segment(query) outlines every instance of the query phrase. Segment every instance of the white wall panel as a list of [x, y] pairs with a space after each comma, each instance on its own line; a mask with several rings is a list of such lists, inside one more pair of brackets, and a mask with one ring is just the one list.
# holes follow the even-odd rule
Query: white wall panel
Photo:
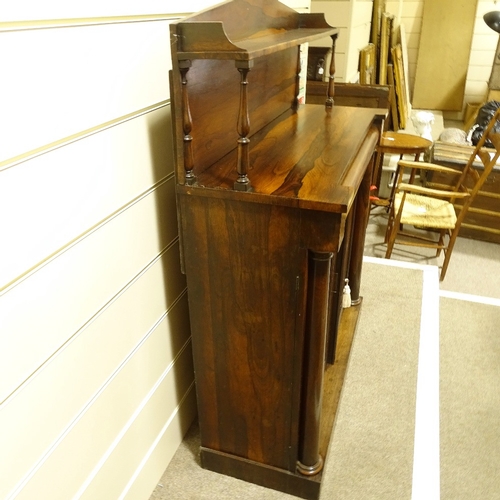
[[[151, 443], [177, 407], [178, 402], [191, 386], [193, 381], [192, 355], [189, 342], [173, 363], [165, 355], [168, 337], [155, 331], [149, 336], [128, 361], [104, 387], [92, 405], [87, 406], [74, 422], [72, 426], [50, 451], [18, 495], [16, 499], [65, 500], [73, 497], [100, 459], [124, 439], [129, 440], [128, 447], [136, 450], [136, 461], [122, 460], [121, 467], [128, 465], [128, 470], [123, 471], [127, 480]], [[124, 487], [122, 475], [117, 486]], [[61, 464], [64, 464], [65, 474], [61, 474]], [[111, 484], [114, 477], [107, 476]], [[113, 494], [108, 498], [118, 498]]]
[[170, 127], [170, 106], [163, 107], [53, 151], [0, 172], [0, 233], [3, 241], [0, 265], [0, 290], [8, 283], [14, 280], [23, 272], [33, 267], [98, 223], [173, 171], [172, 146]]
[[359, 0], [355, 3], [354, 10], [355, 18], [354, 23], [359, 24], [363, 24], [367, 22], [371, 25], [371, 21], [373, 8], [373, 0], [367, 0], [365, 1]]
[[[345, 0], [337, 2], [333, 2], [326, 0], [312, 1], [311, 8], [312, 13], [323, 13], [327, 22], [340, 30], [336, 45], [336, 52], [345, 53], [348, 49], [348, 35], [349, 37], [348, 28], [350, 25], [350, 10], [349, 1]], [[313, 46], [320, 46], [331, 47], [331, 37], [326, 37], [314, 42]]]
[[479, 81], [484, 82], [488, 81], [490, 76], [491, 70], [488, 66], [477, 65], [469, 65], [467, 76], [467, 79], [471, 81]]
[[359, 65], [359, 52], [369, 43], [371, 34], [371, 22], [373, 6], [372, 2], [363, 2], [358, 0], [352, 3], [352, 20], [350, 32], [349, 45], [346, 62], [346, 82], [352, 82], [357, 81]]
[[[130, 488], [138, 490], [137, 486], [132, 487], [137, 475], [141, 473], [146, 461], [151, 460], [164, 462], [165, 458], [156, 456], [151, 459], [155, 444], [161, 439], [167, 430], [167, 425], [173, 417], [179, 417], [173, 427], [180, 426], [185, 434], [187, 430], [186, 423], [191, 423], [195, 414], [195, 409], [193, 403], [195, 399], [195, 388], [192, 376], [193, 370], [191, 349], [187, 350], [179, 359], [169, 375], [160, 385], [151, 399], [125, 433], [104, 464], [82, 495], [83, 499], [93, 500], [105, 491], [105, 498], [119, 499], [126, 495]], [[148, 485], [148, 490], [152, 492], [163, 472], [163, 467]], [[171, 456], [176, 447], [168, 446], [166, 452]], [[129, 497], [135, 499], [139, 496], [133, 495]], [[179, 444], [177, 437], [173, 443]], [[191, 379], [191, 385], [185, 385]], [[176, 407], [179, 400], [180, 406]]]
[[[89, 405], [105, 381], [113, 377], [114, 373], [143, 342], [147, 333], [162, 337], [162, 355], [170, 362], [189, 338], [189, 324], [186, 294], [172, 306], [174, 299], [184, 292], [186, 282], [181, 274], [174, 275], [172, 270], [178, 269], [179, 255], [178, 244], [174, 244], [136, 280], [113, 300], [101, 313], [82, 329], [61, 349], [50, 360], [17, 394], [0, 408], [0, 427], [11, 431], [2, 435], [0, 450], [0, 498], [4, 498], [7, 486], [20, 480], [24, 473], [39, 459], [83, 408]], [[32, 416], [36, 414], [36, 426]], [[54, 316], [58, 311], [51, 311]], [[164, 313], [170, 308], [169, 314]]]
[[313, 0], [311, 6], [312, 12], [319, 13], [324, 13], [326, 19], [329, 24], [335, 27], [346, 27], [350, 26], [351, 9], [350, 0], [341, 0], [337, 1], [325, 0]]
[[[165, 20], [151, 21], [0, 32], [0, 62], [2, 69], [2, 77], [0, 81], [0, 107], [2, 114], [0, 125], [0, 162], [46, 145], [165, 100], [169, 95], [168, 71], [170, 66], [169, 47], [169, 22]], [[16, 95], [20, 95], [23, 99], [12, 99]]]
[[405, 0], [399, 0], [402, 1], [402, 8], [401, 12], [402, 14], [402, 18], [408, 17], [411, 18], [419, 17], [422, 18], [423, 16], [423, 10], [424, 0], [417, 0], [413, 1]]
[[[177, 229], [174, 193], [174, 179], [170, 179], [97, 229], [15, 286], [0, 297], [0, 323], [2, 327], [0, 338], [0, 403], [67, 341], [123, 287], [152, 260], [176, 237]], [[165, 279], [173, 279], [174, 275], [166, 275]], [[31, 311], [26, 314], [27, 303]], [[178, 267], [171, 271], [178, 273]]]
[[[483, 33], [474, 34], [471, 47], [473, 51], [484, 51], [494, 55], [494, 54], [498, 40], [498, 36], [491, 29], [490, 31], [491, 33]], [[493, 58], [490, 62], [493, 63]]]
[[[468, 80], [466, 84], [466, 95], [476, 96], [476, 99], [469, 102], [482, 102], [485, 98], [488, 92], [488, 81], [472, 81]], [[480, 97], [480, 99], [477, 98]]]
[[[420, 38], [420, 32], [417, 33], [415, 32], [411, 33], [406, 33], [406, 38], [407, 46], [408, 50], [415, 50], [416, 55], [418, 55], [418, 50]], [[416, 64], [416, 57], [415, 60], [409, 62]]]
[[[481, 66], [486, 67], [490, 72], [493, 63], [494, 57], [494, 50], [490, 48], [487, 50], [482, 50], [480, 48], [477, 50], [472, 49], [471, 54], [471, 66]], [[489, 73], [488, 76], [489, 78]]]
[[418, 42], [420, 35], [422, 24], [422, 17], [403, 17], [400, 23], [404, 25], [407, 37], [412, 34], [416, 34], [417, 43]]
[[[336, 71], [335, 74], [338, 75], [345, 75], [346, 73], [346, 62], [347, 58], [346, 54], [340, 53], [336, 54], [335, 63], [336, 67]], [[336, 76], [335, 79], [336, 82], [344, 82], [346, 81], [344, 76]]]
[[[193, 387], [182, 402], [178, 412], [178, 418], [173, 419], [169, 424], [168, 427], [164, 426], [161, 433], [158, 437], [158, 442], [153, 443], [153, 447], [144, 458], [131, 480], [126, 490], [124, 490], [120, 496], [119, 500], [136, 500], [142, 497], [147, 500], [151, 497], [145, 496], [143, 492], [152, 492], [162, 475], [165, 469], [164, 462], [169, 463], [173, 456], [183, 437], [189, 428], [189, 424], [193, 421], [197, 411], [196, 404], [196, 393]], [[94, 500], [95, 496], [87, 496], [85, 500]]]
[[309, 0], [279, 0], [286, 5], [299, 11], [299, 12], [303, 12], [307, 13], [307, 12], [310, 8], [311, 1]]
[[89, 18], [113, 16], [140, 16], [156, 14], [163, 15], [167, 12], [171, 14], [178, 14], [194, 12], [220, 2], [212, 0], [186, 0], [179, 2], [160, 0], [142, 0], [138, 2], [134, 0], [87, 0], [83, 2], [69, 2], [65, 0], [47, 0], [43, 2], [36, 0], [17, 0], [13, 2], [5, 2], [0, 5], [0, 19], [5, 22], [47, 19], [82, 18]]
[[[349, 47], [349, 33], [347, 27], [339, 27], [339, 34], [336, 43], [336, 54], [338, 53], [345, 54]], [[330, 47], [332, 44], [330, 36], [325, 40], [325, 46]], [[318, 42], [318, 46], [322, 46], [319, 44]]]
[[[354, 2], [351, 0], [313, 0], [311, 6], [312, 12], [320, 13], [324, 13], [327, 21], [333, 26], [340, 28], [340, 31], [335, 50], [336, 75], [335, 80], [341, 82], [349, 82], [357, 78], [357, 74], [359, 62], [359, 50], [365, 46], [369, 42], [369, 38], [372, 6], [370, 2]], [[324, 38], [313, 44], [316, 46], [322, 46], [327, 47], [331, 46], [330, 38]]]

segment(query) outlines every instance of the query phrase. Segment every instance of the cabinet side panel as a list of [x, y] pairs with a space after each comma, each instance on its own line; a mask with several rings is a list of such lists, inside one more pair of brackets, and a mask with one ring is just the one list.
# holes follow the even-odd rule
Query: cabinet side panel
[[202, 446], [287, 470], [294, 464], [297, 416], [292, 403], [296, 401], [298, 361], [302, 340], [296, 333], [297, 293], [298, 278], [305, 263], [305, 251], [299, 249], [299, 212], [279, 207], [188, 196], [181, 198], [186, 263], [201, 432]]

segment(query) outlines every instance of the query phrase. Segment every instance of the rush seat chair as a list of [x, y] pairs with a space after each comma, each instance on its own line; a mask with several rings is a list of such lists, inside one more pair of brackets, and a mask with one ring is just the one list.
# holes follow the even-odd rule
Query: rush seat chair
[[[395, 181], [394, 198], [390, 208], [385, 240], [387, 247], [385, 258], [390, 258], [396, 244], [424, 247], [436, 249], [436, 257], [445, 252], [440, 274], [440, 281], [444, 279], [460, 227], [474, 198], [493, 169], [500, 155], [500, 134], [494, 131], [494, 125], [500, 118], [500, 108], [492, 117], [479, 141], [462, 171], [431, 163], [400, 160], [398, 164], [398, 175]], [[418, 176], [410, 175], [410, 182], [404, 174], [408, 168], [412, 173], [416, 170], [422, 172], [443, 172], [455, 181], [449, 186], [440, 185], [439, 189], [422, 185]], [[495, 148], [485, 148], [484, 144], [489, 139]], [[459, 199], [461, 204], [454, 204]]]

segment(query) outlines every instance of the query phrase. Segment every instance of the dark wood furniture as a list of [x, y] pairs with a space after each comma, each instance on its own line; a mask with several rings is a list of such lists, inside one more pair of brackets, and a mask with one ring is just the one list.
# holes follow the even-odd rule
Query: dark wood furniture
[[[299, 14], [275, 0], [233, 0], [171, 25], [173, 71], [171, 77], [176, 155], [177, 196], [183, 269], [187, 277], [201, 439], [201, 461], [203, 467], [312, 500], [319, 496], [323, 464], [339, 391], [339, 377], [333, 369], [340, 323], [352, 334], [339, 339], [339, 344], [351, 338], [361, 299], [359, 295], [364, 237], [369, 209], [369, 193], [373, 156], [385, 110], [333, 106], [333, 60], [330, 68], [331, 76], [324, 105], [298, 105], [300, 44], [329, 34], [334, 44], [338, 30], [329, 26], [321, 14]], [[354, 306], [341, 314], [341, 296], [345, 277], [349, 277]]]
[[[459, 236], [496, 243], [500, 243], [500, 165], [496, 165], [489, 175], [469, 208], [460, 230]], [[461, 171], [465, 166], [473, 151], [473, 146], [445, 143], [440, 141], [436, 141], [431, 151], [431, 158], [434, 163], [454, 168]], [[429, 185], [436, 185], [449, 184], [450, 176], [443, 173], [436, 172], [428, 177]], [[484, 167], [479, 160], [473, 165], [480, 170]], [[457, 209], [461, 208], [461, 202], [457, 201]]]
[[[335, 105], [340, 106], [360, 107], [386, 109], [390, 109], [392, 98], [393, 100], [391, 87], [387, 85], [374, 85], [343, 83], [335, 83], [335, 98], [334, 96]], [[306, 90], [306, 102], [310, 104], [324, 104], [328, 89], [327, 82], [323, 82], [308, 80]], [[384, 128], [387, 129], [388, 119], [384, 123]]]

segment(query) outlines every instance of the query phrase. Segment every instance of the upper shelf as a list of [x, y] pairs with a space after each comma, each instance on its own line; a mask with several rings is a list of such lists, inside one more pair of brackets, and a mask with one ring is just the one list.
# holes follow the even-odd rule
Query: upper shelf
[[276, 0], [232, 0], [216, 7], [190, 17], [172, 25], [173, 43], [176, 43], [178, 60], [193, 59], [225, 59], [246, 61], [326, 36], [337, 35], [339, 30], [329, 25], [322, 14], [300, 14]]
[[337, 28], [300, 28], [289, 30], [275, 30], [274, 32], [253, 38], [249, 38], [237, 41], [231, 41], [224, 31], [222, 23], [180, 23], [181, 48], [177, 53], [179, 60], [186, 59], [216, 59], [249, 60], [326, 36], [339, 33]]

